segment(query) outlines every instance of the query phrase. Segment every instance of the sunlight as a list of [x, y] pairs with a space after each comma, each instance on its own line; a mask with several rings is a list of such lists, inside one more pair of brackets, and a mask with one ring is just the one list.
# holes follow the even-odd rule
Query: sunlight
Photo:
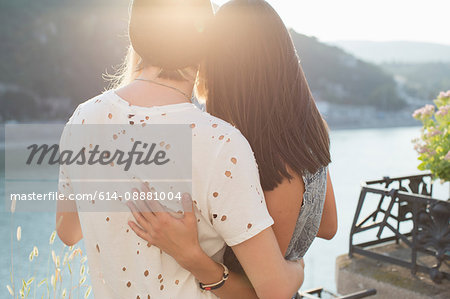
[[[321, 40], [327, 41], [344, 40], [357, 40], [380, 41], [402, 40], [441, 43], [450, 44], [450, 36], [448, 32], [448, 11], [450, 11], [450, 2], [445, 0], [433, 0], [425, 2], [418, 0], [398, 0], [394, 1], [386, 0], [373, 1], [345, 0], [338, 1], [328, 0], [304, 1], [276, 0], [267, 0], [278, 12], [288, 27], [291, 27], [300, 33], [317, 37]], [[213, 0], [219, 5], [225, 4], [228, 0]]]

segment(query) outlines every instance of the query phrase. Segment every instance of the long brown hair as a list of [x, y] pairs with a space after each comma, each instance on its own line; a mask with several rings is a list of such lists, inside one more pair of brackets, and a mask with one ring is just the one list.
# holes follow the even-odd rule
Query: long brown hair
[[314, 173], [331, 162], [329, 149], [330, 145], [328, 129], [317, 108], [308, 85], [291, 38], [286, 27], [279, 16], [269, 4], [261, 0], [234, 0], [221, 7], [208, 31], [209, 43], [205, 61], [200, 69], [199, 90], [206, 99], [208, 112], [235, 125], [248, 140], [254, 152], [259, 167], [261, 183], [264, 190], [273, 190], [285, 178], [292, 179], [288, 169], [300, 175], [306, 172]]

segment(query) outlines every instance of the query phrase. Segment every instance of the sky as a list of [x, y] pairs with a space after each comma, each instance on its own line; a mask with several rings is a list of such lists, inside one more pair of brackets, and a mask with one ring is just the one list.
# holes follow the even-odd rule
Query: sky
[[[440, 43], [450, 45], [450, 0], [311, 0], [307, 1], [301, 0], [267, 0], [277, 11], [283, 19], [286, 25], [301, 33], [316, 37], [323, 41], [350, 40], [381, 41], [391, 41], [396, 40]], [[220, 6], [228, 0], [212, 0]]]

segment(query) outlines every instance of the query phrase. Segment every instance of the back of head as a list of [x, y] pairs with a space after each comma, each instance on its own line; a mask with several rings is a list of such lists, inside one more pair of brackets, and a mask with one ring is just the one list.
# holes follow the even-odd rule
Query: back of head
[[133, 0], [130, 13], [129, 32], [130, 40], [132, 48], [139, 57], [139, 67], [154, 66], [168, 72], [181, 70], [190, 67], [197, 67], [203, 58], [205, 45], [204, 30], [207, 22], [213, 15], [211, 4], [209, 0]]
[[263, 0], [233, 0], [222, 6], [216, 15], [209, 32], [209, 46], [205, 62], [201, 69], [200, 89], [207, 100], [207, 111], [235, 125], [248, 140], [254, 151], [259, 166], [262, 186], [266, 190], [274, 189], [284, 178], [291, 178], [288, 168], [299, 174], [316, 171], [330, 162], [329, 139], [327, 128], [316, 106], [301, 67], [290, 35], [282, 20], [271, 6]]

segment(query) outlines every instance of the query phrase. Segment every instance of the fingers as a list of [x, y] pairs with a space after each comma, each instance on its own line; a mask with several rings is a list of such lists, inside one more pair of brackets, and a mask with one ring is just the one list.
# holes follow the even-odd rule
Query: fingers
[[150, 188], [149, 187], [149, 182], [144, 182], [141, 180], [140, 180], [142, 184], [141, 183], [142, 191], [147, 193], [151, 192]]
[[[149, 222], [153, 229], [155, 229], [161, 225], [168, 225], [173, 220], [170, 218], [180, 219], [177, 214], [171, 213], [163, 206], [158, 201], [151, 198], [143, 197], [145, 199], [141, 201], [141, 196], [139, 195], [137, 200], [135, 201], [137, 210], [143, 218]], [[184, 213], [184, 219], [196, 219], [193, 203], [191, 197], [189, 193], [185, 193], [182, 197], [182, 202]], [[152, 193], [147, 183], [141, 181], [142, 183], [140, 187], [143, 193], [147, 194]], [[133, 187], [132, 192], [134, 193], [141, 194], [141, 191]]]
[[149, 208], [154, 214], [154, 215], [158, 217], [162, 214], [162, 215], [167, 214], [168, 211], [156, 200], [151, 199], [146, 201]]
[[[148, 182], [144, 182], [140, 181], [142, 182], [141, 186], [142, 192], [146, 194], [145, 199], [140, 201], [141, 203], [140, 207], [139, 207], [141, 211], [150, 212], [154, 213], [167, 212], [164, 208], [157, 200], [153, 200], [153, 198], [152, 197], [148, 198], [147, 194], [152, 194], [148, 184]], [[132, 192], [136, 192], [140, 193], [141, 192], [137, 189], [135, 187]]]
[[[138, 196], [138, 199], [134, 201], [138, 210], [147, 221], [150, 222], [151, 225], [155, 225], [154, 224], [156, 217], [156, 216], [153, 212], [150, 207], [147, 203], [149, 200], [146, 199], [141, 201], [140, 196]], [[140, 194], [140, 192], [138, 189], [134, 188], [133, 187], [132, 192], [135, 193]]]
[[[151, 190], [149, 186], [149, 182], [147, 181], [143, 181], [142, 179], [138, 178], [137, 179], [140, 183], [141, 181], [141, 186], [142, 192], [136, 188], [132, 188], [132, 193], [136, 193], [138, 196], [138, 207], [141, 212], [153, 212], [149, 206], [148, 203], [148, 196], [151, 196]], [[141, 195], [143, 194], [144, 196], [144, 200], [141, 200]]]
[[129, 208], [135, 219], [141, 227], [146, 228], [147, 228], [149, 223], [148, 222], [140, 212], [137, 208], [132, 202], [128, 202], [127, 205]]
[[[152, 231], [156, 230], [162, 225], [166, 225], [169, 223], [171, 216], [165, 211], [164, 207], [155, 200], [150, 199], [146, 199], [146, 195], [144, 200], [141, 199], [140, 195], [139, 194], [138, 199], [133, 202], [128, 202], [127, 204], [136, 220], [139, 224], [142, 227], [146, 230], [152, 230]], [[149, 191], [147, 184], [142, 184], [142, 190], [146, 190]], [[135, 193], [142, 193], [137, 189], [133, 187], [132, 192]]]
[[185, 218], [196, 218], [194, 210], [194, 205], [190, 194], [188, 193], [184, 193], [182, 196], [182, 204]]
[[129, 221], [128, 224], [130, 227], [136, 234], [137, 235], [144, 240], [146, 240], [151, 246], [152, 242], [150, 235], [135, 223], [131, 221]]

